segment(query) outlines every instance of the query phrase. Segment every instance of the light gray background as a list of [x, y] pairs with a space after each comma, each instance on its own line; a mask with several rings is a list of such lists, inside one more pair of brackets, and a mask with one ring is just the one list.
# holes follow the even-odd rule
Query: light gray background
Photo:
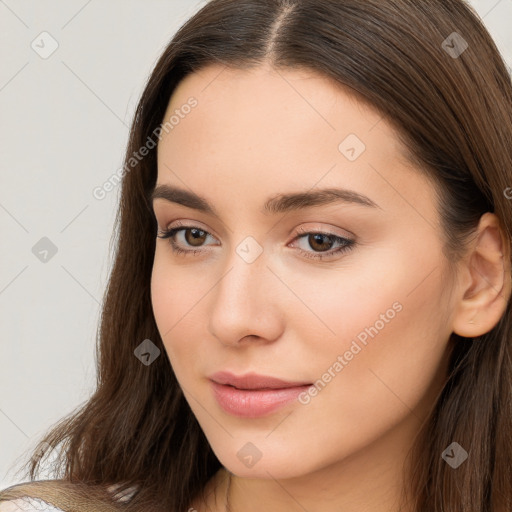
[[[180, 0], [50, 0], [43, 2], [24, 0], [0, 0], [0, 137], [1, 145], [0, 230], [2, 243], [0, 253], [0, 489], [21, 481], [14, 475], [17, 463], [51, 425], [88, 398], [95, 384], [94, 350], [100, 303], [112, 262], [109, 246], [120, 186], [100, 201], [91, 195], [94, 188], [100, 186], [121, 167], [132, 116], [146, 79], [162, 50], [179, 26], [207, 2]], [[512, 0], [475, 0], [470, 3], [477, 9], [508, 63], [512, 67]], [[57, 247], [57, 253], [43, 263], [33, 252], [33, 247], [45, 236]], [[46, 31], [58, 44], [57, 50], [46, 59], [39, 54], [50, 49], [51, 40], [39, 34]]]

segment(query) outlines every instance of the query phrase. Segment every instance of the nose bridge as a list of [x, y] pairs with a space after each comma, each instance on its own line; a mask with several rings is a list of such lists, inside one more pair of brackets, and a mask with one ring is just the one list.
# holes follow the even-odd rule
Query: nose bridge
[[253, 310], [254, 314], [259, 308], [260, 301], [264, 298], [264, 289], [267, 278], [269, 271], [266, 265], [266, 259], [263, 254], [263, 249], [258, 250], [259, 244], [256, 247], [255, 242], [244, 240], [233, 250], [227, 259], [226, 266], [226, 271], [217, 286], [216, 302], [223, 305], [228, 306], [230, 310], [239, 314], [243, 311]]
[[275, 278], [267, 267], [268, 262], [261, 245], [253, 237], [248, 237], [237, 245], [226, 260], [225, 269], [212, 294], [212, 302], [210, 314], [210, 332], [225, 343], [235, 342], [248, 335], [252, 335], [266, 338], [275, 336], [278, 328], [278, 316], [279, 312], [275, 294], [270, 295], [269, 291], [272, 287], [270, 280]]

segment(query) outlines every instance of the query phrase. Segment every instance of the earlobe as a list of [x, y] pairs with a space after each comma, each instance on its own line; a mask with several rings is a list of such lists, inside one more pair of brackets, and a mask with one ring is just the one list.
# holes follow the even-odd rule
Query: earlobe
[[476, 238], [471, 247], [466, 263], [465, 271], [469, 277], [469, 285], [465, 284], [461, 289], [459, 302], [456, 308], [453, 324], [453, 332], [461, 336], [470, 338], [480, 336], [492, 330], [503, 315], [511, 295], [510, 242], [503, 233], [500, 226], [499, 219], [495, 214], [488, 212], [481, 217]]

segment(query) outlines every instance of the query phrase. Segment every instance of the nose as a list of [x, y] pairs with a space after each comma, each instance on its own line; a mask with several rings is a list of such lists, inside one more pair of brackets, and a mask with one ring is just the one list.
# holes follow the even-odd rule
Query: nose
[[263, 252], [255, 261], [248, 263], [234, 251], [227, 264], [222, 276], [210, 294], [209, 323], [209, 332], [224, 345], [233, 346], [242, 346], [248, 343], [252, 344], [256, 342], [266, 344], [278, 339], [281, 335], [284, 323], [283, 310], [280, 304], [280, 298], [283, 293], [283, 285], [267, 266], [268, 262]]

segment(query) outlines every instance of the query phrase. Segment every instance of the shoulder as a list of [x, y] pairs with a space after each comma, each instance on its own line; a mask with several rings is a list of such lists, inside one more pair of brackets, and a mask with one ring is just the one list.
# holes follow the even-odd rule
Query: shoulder
[[[31, 490], [35, 490], [34, 494], [39, 494], [36, 489], [30, 483], [26, 483], [13, 486], [6, 490], [0, 491], [0, 512], [64, 512], [61, 508], [49, 503], [41, 498], [31, 496]], [[115, 492], [122, 484], [115, 484], [107, 487], [107, 491], [111, 494], [116, 501], [123, 502], [129, 501], [136, 491], [137, 487], [131, 487], [124, 491]], [[46, 481], [45, 484], [46, 489], [53, 486], [58, 486], [60, 481]], [[11, 493], [7, 496], [3, 492], [15, 490], [14, 497]], [[9, 498], [2, 500], [2, 496]], [[21, 489], [21, 493], [16, 491]]]
[[12, 500], [0, 502], [0, 512], [64, 512], [59, 508], [55, 507], [40, 499], [27, 497]]

